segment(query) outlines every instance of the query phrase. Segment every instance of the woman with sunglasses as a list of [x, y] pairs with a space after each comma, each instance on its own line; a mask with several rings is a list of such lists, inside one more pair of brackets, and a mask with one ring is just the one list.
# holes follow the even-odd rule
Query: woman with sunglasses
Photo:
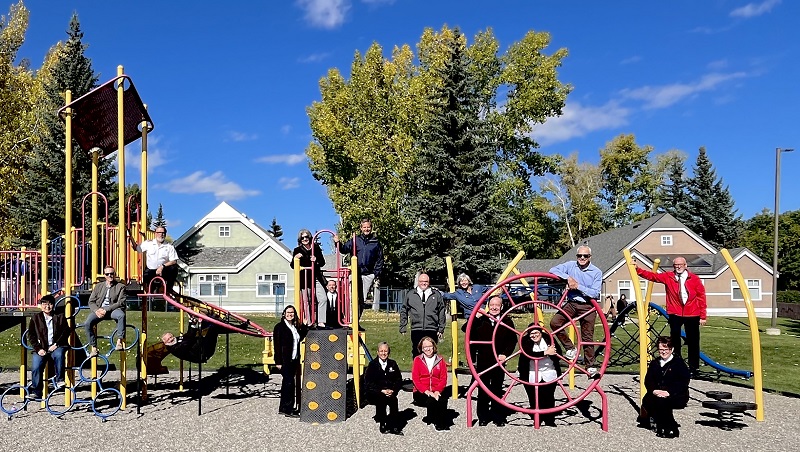
[[[322, 271], [325, 261], [321, 247], [313, 241], [313, 237], [308, 229], [300, 229], [298, 236], [298, 246], [293, 249], [293, 259], [290, 264], [294, 269], [294, 259], [299, 259], [300, 271], [300, 281], [298, 282], [304, 309], [310, 314], [304, 319], [304, 323], [310, 326], [315, 325], [320, 328], [326, 328], [327, 316], [327, 301], [325, 289], [327, 282]], [[312, 288], [316, 282], [316, 287], [313, 292], [316, 299], [316, 318], [311, 317]]]

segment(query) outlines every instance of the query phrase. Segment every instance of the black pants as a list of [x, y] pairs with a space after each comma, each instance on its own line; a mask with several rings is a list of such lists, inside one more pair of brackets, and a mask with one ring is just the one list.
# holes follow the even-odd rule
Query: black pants
[[420, 393], [425, 405], [427, 409], [427, 415], [426, 415], [428, 423], [432, 423], [437, 426], [449, 427], [448, 422], [444, 419], [447, 408], [447, 396], [442, 393], [437, 400], [433, 397]]
[[685, 341], [687, 348], [688, 367], [692, 373], [699, 369], [700, 335], [700, 316], [688, 317], [684, 317], [673, 314], [670, 314], [668, 320], [670, 328], [670, 334], [675, 356], [679, 357], [683, 356], [681, 352], [681, 327], [683, 327], [686, 337]]
[[680, 403], [672, 397], [658, 397], [649, 392], [644, 397], [642, 401], [642, 417], [652, 417], [659, 428], [671, 429], [676, 426], [673, 409], [682, 407]]
[[[541, 409], [553, 408], [555, 405], [555, 391], [557, 384], [557, 380], [555, 380], [550, 383], [538, 386], [538, 408]], [[536, 401], [536, 387], [531, 385], [525, 385], [525, 389], [528, 397], [531, 410], [537, 408]], [[548, 414], [541, 414], [540, 421], [549, 423], [555, 421], [555, 413], [550, 413]]]
[[[177, 265], [170, 265], [163, 268], [161, 277], [164, 279], [167, 289], [167, 293], [172, 293], [173, 291], [174, 284], [178, 274], [178, 269]], [[156, 269], [151, 269], [147, 268], [144, 272], [143, 277], [143, 287], [145, 291], [149, 291], [151, 281], [157, 276]]]
[[299, 359], [295, 359], [288, 362], [283, 363], [280, 370], [281, 371], [282, 381], [280, 393], [280, 397], [279, 412], [284, 413], [290, 413], [294, 411], [299, 398], [296, 393], [297, 391], [296, 380], [299, 375]]
[[393, 427], [397, 426], [398, 410], [398, 400], [396, 392], [389, 396], [379, 391], [367, 391], [367, 400], [376, 407], [376, 417], [378, 422]]
[[[504, 406], [497, 402], [485, 391], [479, 387], [477, 405], [477, 415], [479, 420], [486, 421], [504, 420], [507, 416]], [[503, 385], [505, 373], [501, 367], [495, 367], [495, 368], [482, 374], [480, 379], [494, 395], [499, 398], [503, 396]], [[481, 363], [477, 363], [479, 372], [484, 369], [489, 366], [480, 366]]]

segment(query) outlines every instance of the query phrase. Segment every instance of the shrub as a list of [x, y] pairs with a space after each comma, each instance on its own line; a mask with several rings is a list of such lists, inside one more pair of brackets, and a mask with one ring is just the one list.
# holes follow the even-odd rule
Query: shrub
[[785, 290], [777, 292], [777, 302], [788, 303], [800, 303], [800, 290]]

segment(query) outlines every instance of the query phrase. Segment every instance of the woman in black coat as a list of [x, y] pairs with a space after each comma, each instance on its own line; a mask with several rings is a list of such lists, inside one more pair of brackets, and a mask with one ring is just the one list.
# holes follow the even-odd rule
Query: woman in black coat
[[[538, 386], [538, 409], [554, 408], [555, 404], [555, 391], [561, 371], [560, 362], [558, 356], [561, 352], [548, 333], [541, 327], [531, 324], [532, 327], [527, 335], [522, 338], [521, 343], [522, 352], [519, 358], [518, 369], [520, 380], [528, 382], [543, 382], [547, 383]], [[536, 385], [525, 385], [531, 409], [537, 408]], [[541, 421], [547, 426], [555, 426], [555, 413], [547, 413], [540, 416]]]
[[322, 271], [325, 261], [320, 245], [313, 242], [313, 237], [308, 229], [300, 229], [298, 236], [298, 245], [292, 252], [293, 258], [289, 265], [294, 269], [294, 259], [299, 259], [299, 264], [301, 268], [299, 286], [301, 291], [302, 307], [310, 314], [312, 306], [312, 287], [316, 301], [315, 316], [305, 315], [305, 323], [309, 325], [316, 324], [320, 327], [325, 327], [327, 320], [327, 300], [325, 290], [327, 283]]
[[282, 378], [280, 397], [279, 413], [283, 414], [288, 417], [296, 417], [300, 414], [297, 405], [299, 398], [300, 343], [307, 333], [307, 327], [299, 323], [297, 319], [297, 313], [294, 307], [290, 305], [284, 309], [280, 322], [275, 325], [273, 332], [275, 366], [280, 370]]
[[402, 385], [402, 374], [395, 360], [389, 358], [390, 348], [388, 342], [380, 342], [377, 351], [378, 357], [370, 362], [365, 371], [364, 376], [367, 397], [368, 401], [376, 406], [376, 416], [381, 434], [390, 433], [402, 436], [402, 429], [399, 422], [398, 409], [398, 393]]
[[649, 364], [645, 379], [645, 387], [647, 391], [642, 401], [642, 408], [639, 419], [640, 427], [650, 428], [649, 418], [653, 418], [656, 424], [657, 435], [661, 437], [672, 438], [679, 436], [678, 426], [674, 418], [673, 410], [686, 407], [689, 397], [688, 387], [689, 389], [690, 374], [687, 366], [681, 357], [673, 355], [674, 348], [670, 337], [664, 336], [658, 338], [657, 343], [659, 359], [655, 359]]

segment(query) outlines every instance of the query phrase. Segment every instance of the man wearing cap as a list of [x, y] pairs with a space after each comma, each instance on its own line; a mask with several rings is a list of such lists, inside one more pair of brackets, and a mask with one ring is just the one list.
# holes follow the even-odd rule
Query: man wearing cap
[[681, 357], [681, 327], [685, 332], [688, 353], [688, 365], [692, 375], [696, 377], [699, 371], [700, 331], [700, 326], [706, 324], [707, 307], [705, 290], [704, 286], [697, 275], [687, 270], [687, 263], [684, 257], [678, 256], [673, 261], [673, 272], [655, 273], [636, 267], [637, 275], [647, 280], [664, 284], [666, 295], [666, 307], [670, 329], [670, 338], [676, 356]]
[[584, 344], [584, 365], [589, 378], [594, 378], [597, 373], [594, 363], [594, 345], [587, 345], [587, 342], [593, 342], [595, 321], [598, 314], [593, 309], [592, 300], [596, 301], [600, 294], [602, 286], [602, 271], [591, 263], [591, 249], [586, 245], [578, 247], [576, 255], [577, 260], [565, 262], [550, 269], [550, 273], [567, 281], [567, 291], [566, 300], [559, 311], [553, 316], [550, 324], [552, 331], [558, 331], [556, 335], [566, 349], [565, 356], [570, 362], [577, 357], [577, 349], [566, 333], [566, 328], [561, 329], [568, 322], [566, 314], [573, 318], [580, 317], [579, 323], [581, 332], [581, 340]]
[[69, 328], [65, 316], [61, 314], [55, 314], [53, 311], [55, 300], [52, 295], [44, 295], [39, 301], [40, 312], [34, 315], [31, 319], [28, 331], [28, 344], [33, 348], [31, 376], [32, 382], [32, 390], [31, 397], [39, 400], [42, 396], [43, 384], [42, 380], [48, 357], [53, 360], [57, 387], [63, 386], [65, 355], [68, 346]]
[[98, 322], [111, 318], [116, 321], [116, 328], [112, 337], [116, 339], [116, 350], [123, 349], [122, 339], [125, 335], [126, 313], [126, 300], [125, 287], [115, 277], [115, 268], [107, 265], [104, 269], [105, 281], [96, 284], [92, 291], [88, 301], [90, 312], [84, 325], [90, 348], [90, 356], [95, 356], [97, 352], [96, 345], [97, 341], [95, 327]]

